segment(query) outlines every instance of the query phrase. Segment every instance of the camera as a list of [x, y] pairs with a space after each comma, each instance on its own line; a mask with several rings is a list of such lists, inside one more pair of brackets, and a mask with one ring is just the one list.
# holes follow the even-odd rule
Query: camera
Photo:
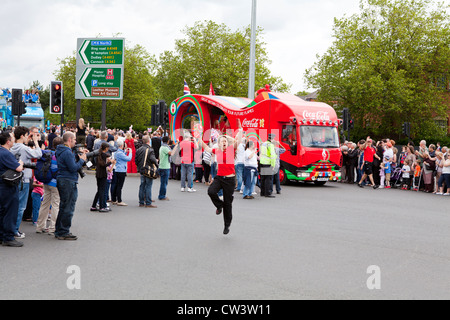
[[24, 163], [23, 166], [25, 168], [32, 169], [36, 169], [36, 163], [31, 162], [29, 163]]
[[[76, 144], [73, 150], [76, 152], [76, 160], [79, 161], [79, 155], [84, 154], [86, 153], [83, 150], [82, 150], [85, 146], [82, 144]], [[78, 170], [79, 177], [83, 179], [86, 175], [87, 174], [83, 171], [83, 167]], [[85, 154], [87, 155], [85, 156], [88, 158], [92, 156], [96, 152], [90, 152]]]
[[[92, 158], [98, 156], [100, 152], [99, 150], [94, 150], [94, 151], [86, 153], [85, 152], [87, 159]], [[79, 144], [75, 145], [75, 150], [78, 155], [84, 154], [84, 151], [80, 149], [84, 148], [86, 147], [82, 144]]]

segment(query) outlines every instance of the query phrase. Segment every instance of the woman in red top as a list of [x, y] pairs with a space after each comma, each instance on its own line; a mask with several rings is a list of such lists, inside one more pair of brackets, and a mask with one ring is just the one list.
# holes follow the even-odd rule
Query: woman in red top
[[134, 139], [132, 137], [131, 133], [127, 132], [126, 137], [125, 143], [127, 146], [127, 148], [131, 148], [132, 152], [132, 159], [129, 163], [128, 161], [127, 172], [128, 173], [137, 173], [137, 167], [135, 161], [136, 150], [135, 145]]
[[[216, 214], [220, 215], [223, 210], [224, 216], [224, 229], [223, 234], [228, 234], [232, 219], [232, 203], [234, 198], [233, 196], [236, 183], [235, 166], [234, 162], [235, 156], [235, 151], [239, 145], [242, 137], [242, 129], [240, 129], [236, 139], [224, 135], [219, 137], [218, 142], [218, 148], [212, 149], [202, 141], [202, 145], [205, 151], [211, 153], [215, 154], [217, 162], [218, 168], [217, 174], [212, 183], [208, 189], [208, 194], [216, 208]], [[223, 191], [223, 200], [219, 199], [218, 192], [222, 189]], [[229, 139], [234, 143], [229, 145]]]
[[372, 147], [372, 141], [370, 137], [367, 137], [367, 139], [364, 148], [364, 154], [363, 158], [364, 162], [364, 173], [359, 183], [358, 184], [359, 187], [363, 188], [362, 183], [368, 176], [370, 180], [374, 189], [378, 188], [378, 186], [374, 184], [373, 173], [373, 161], [375, 156], [379, 161], [380, 157], [376, 154], [376, 150]]

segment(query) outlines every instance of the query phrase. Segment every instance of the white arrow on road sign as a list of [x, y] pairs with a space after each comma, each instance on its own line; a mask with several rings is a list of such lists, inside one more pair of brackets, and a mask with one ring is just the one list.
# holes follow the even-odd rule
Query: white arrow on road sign
[[81, 58], [85, 64], [89, 64], [89, 61], [86, 55], [85, 56], [85, 52], [90, 42], [90, 40], [85, 40], [84, 43], [81, 48], [79, 52]]
[[81, 89], [82, 87], [83, 93], [84, 93], [86, 97], [90, 97], [90, 93], [85, 84], [85, 82], [90, 73], [92, 69], [91, 68], [87, 68], [84, 73], [79, 82]]

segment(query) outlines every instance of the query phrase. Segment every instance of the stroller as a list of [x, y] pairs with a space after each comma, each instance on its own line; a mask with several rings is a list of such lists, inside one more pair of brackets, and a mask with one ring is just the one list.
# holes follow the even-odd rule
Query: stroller
[[402, 171], [401, 167], [396, 167], [393, 171], [391, 175], [390, 182], [391, 187], [394, 188], [400, 188], [402, 185]]

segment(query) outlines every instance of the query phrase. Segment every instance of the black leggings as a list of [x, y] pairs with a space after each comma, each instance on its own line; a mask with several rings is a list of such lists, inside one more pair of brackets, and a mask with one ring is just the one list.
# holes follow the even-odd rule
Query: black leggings
[[[236, 177], [230, 177], [216, 176], [213, 182], [208, 189], [208, 194], [217, 209], [223, 209], [224, 223], [225, 227], [230, 227], [232, 220], [232, 204], [234, 197], [233, 195], [236, 183]], [[218, 194], [221, 189], [223, 189], [223, 201], [219, 198]]]
[[104, 209], [107, 207], [106, 203], [105, 194], [105, 190], [106, 186], [107, 178], [97, 178], [97, 192], [94, 198], [94, 200], [92, 206], [94, 209], [96, 206], [98, 201], [100, 209]]

